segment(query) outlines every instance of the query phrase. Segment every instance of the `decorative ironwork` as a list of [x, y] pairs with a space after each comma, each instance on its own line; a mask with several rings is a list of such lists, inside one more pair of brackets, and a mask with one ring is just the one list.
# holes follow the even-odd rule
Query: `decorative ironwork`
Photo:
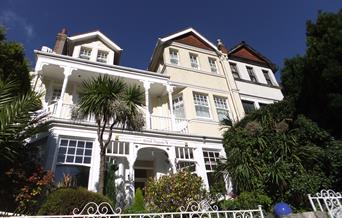
[[73, 215], [116, 215], [121, 214], [122, 211], [121, 208], [117, 208], [114, 210], [110, 204], [106, 202], [101, 202], [103, 203], [98, 204], [94, 202], [90, 202], [86, 204], [80, 212], [80, 209], [76, 208], [73, 209]]
[[320, 192], [315, 194], [314, 196], [308, 195], [309, 199], [309, 200], [314, 211], [317, 211], [317, 204], [320, 211], [328, 211], [330, 217], [333, 218], [338, 217], [342, 217], [342, 203], [341, 205], [342, 198], [342, 194], [338, 192], [336, 192], [330, 189], [328, 190], [323, 189]]
[[216, 205], [211, 205], [210, 202], [212, 201], [208, 200], [203, 200], [199, 202], [194, 201], [190, 201], [186, 207], [182, 206], [179, 209], [180, 212], [207, 212], [211, 211], [215, 212], [218, 211], [218, 206]]

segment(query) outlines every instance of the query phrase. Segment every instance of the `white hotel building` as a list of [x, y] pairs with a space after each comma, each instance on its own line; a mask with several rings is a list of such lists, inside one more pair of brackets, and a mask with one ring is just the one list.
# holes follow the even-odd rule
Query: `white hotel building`
[[[118, 202], [131, 202], [135, 187], [143, 187], [148, 177], [157, 177], [174, 172], [185, 167], [191, 167], [195, 173], [203, 178], [204, 186], [209, 190], [212, 178], [211, 174], [220, 158], [225, 157], [219, 121], [227, 114], [234, 123], [243, 118], [246, 114], [267, 104], [282, 100], [283, 96], [274, 76], [275, 66], [270, 61], [243, 42], [228, 51], [220, 41], [216, 47], [196, 30], [189, 28], [158, 40], [147, 71], [119, 65], [122, 49], [99, 31], [72, 36], [67, 36], [65, 29], [58, 34], [54, 50], [44, 47], [39, 51], [35, 51], [37, 59], [34, 74], [35, 90], [44, 91], [43, 104], [45, 110], [49, 111], [50, 132], [39, 140], [43, 145], [42, 160], [46, 168], [54, 171], [56, 181], [61, 181], [64, 173], [77, 177], [78, 184], [96, 192], [99, 174], [100, 151], [97, 140], [96, 124], [91, 118], [80, 121], [71, 118], [71, 112], [79, 100], [78, 93], [84, 81], [100, 75], [107, 75], [120, 78], [129, 84], [138, 84], [145, 92], [145, 105], [142, 109], [146, 118], [144, 129], [139, 132], [116, 129], [113, 133], [113, 140], [107, 151], [107, 157], [118, 165], [116, 184], [119, 191]], [[227, 181], [227, 192], [231, 188]]]

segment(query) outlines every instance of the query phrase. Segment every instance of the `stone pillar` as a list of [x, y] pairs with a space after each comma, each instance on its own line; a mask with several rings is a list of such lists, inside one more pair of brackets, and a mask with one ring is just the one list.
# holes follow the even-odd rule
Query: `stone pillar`
[[61, 115], [62, 106], [63, 102], [64, 96], [68, 82], [68, 79], [71, 74], [73, 70], [72, 68], [68, 67], [64, 67], [64, 77], [61, 93], [60, 97], [58, 101], [57, 108], [57, 113], [56, 113], [59, 118]]
[[170, 108], [171, 124], [171, 129], [174, 130], [175, 130], [175, 125], [176, 125], [174, 113], [173, 108], [173, 100], [172, 95], [173, 91], [173, 87], [169, 85], [166, 86], [168, 92], [169, 108]]
[[146, 129], [151, 129], [151, 123], [150, 108], [149, 101], [150, 103], [149, 95], [149, 91], [151, 83], [147, 81], [143, 81], [143, 83], [145, 91], [145, 101], [146, 109], [145, 116], [146, 122], [145, 120], [146, 124]]

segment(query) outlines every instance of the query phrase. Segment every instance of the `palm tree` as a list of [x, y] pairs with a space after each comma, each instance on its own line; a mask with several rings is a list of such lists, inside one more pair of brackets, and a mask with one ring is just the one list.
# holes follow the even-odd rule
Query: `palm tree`
[[[115, 127], [121, 127], [122, 129], [139, 130], [143, 127], [144, 123], [142, 114], [137, 107], [143, 105], [144, 95], [139, 86], [133, 85], [134, 86], [129, 86], [121, 80], [117, 78], [111, 78], [108, 76], [99, 76], [99, 77], [83, 82], [82, 90], [80, 93], [80, 100], [77, 110], [76, 108], [77, 117], [94, 116], [97, 124], [97, 133], [100, 150], [100, 164], [99, 187], [99, 193], [104, 194], [104, 184], [106, 168], [106, 150], [112, 139], [112, 134]], [[105, 131], [108, 131], [108, 135], [106, 139], [104, 136]]]
[[13, 163], [19, 155], [25, 155], [27, 140], [36, 134], [42, 131], [44, 126], [43, 121], [45, 116], [38, 112], [41, 108], [41, 103], [40, 99], [41, 95], [29, 90], [27, 93], [18, 95], [18, 83], [14, 81], [6, 81], [0, 80], [0, 159], [8, 161]]

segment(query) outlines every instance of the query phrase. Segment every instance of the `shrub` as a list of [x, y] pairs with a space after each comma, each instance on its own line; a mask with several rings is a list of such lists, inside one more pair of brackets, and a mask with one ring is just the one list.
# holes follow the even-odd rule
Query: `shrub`
[[226, 200], [220, 203], [220, 207], [225, 210], [230, 210], [251, 209], [255, 209], [259, 206], [257, 205], [262, 205], [264, 210], [269, 210], [272, 203], [272, 202], [271, 198], [263, 194], [258, 193], [254, 192], [242, 192], [236, 199], [228, 200]]
[[178, 211], [180, 206], [186, 206], [191, 201], [199, 201], [206, 197], [206, 191], [203, 187], [202, 179], [196, 175], [188, 171], [181, 171], [175, 174], [163, 176], [157, 180], [149, 179], [145, 188], [145, 192], [146, 210], [153, 212], [167, 212]]
[[127, 211], [127, 213], [131, 213], [129, 214], [136, 213], [141, 213], [146, 212], [145, 207], [144, 198], [142, 190], [139, 188], [137, 188], [136, 191], [134, 200], [132, 205]]
[[109, 163], [106, 174], [105, 179], [105, 196], [107, 196], [113, 203], [114, 206], [116, 202], [116, 198], [115, 181], [115, 171], [118, 169], [117, 166], [111, 163]]
[[61, 188], [49, 194], [45, 202], [42, 206], [38, 212], [38, 215], [71, 215], [74, 208], [79, 208], [77, 209], [82, 210], [85, 205], [89, 202], [94, 202], [98, 204], [102, 202], [107, 202], [112, 205], [113, 205], [110, 199], [100, 194], [89, 191], [83, 188], [71, 189], [73, 188]]

